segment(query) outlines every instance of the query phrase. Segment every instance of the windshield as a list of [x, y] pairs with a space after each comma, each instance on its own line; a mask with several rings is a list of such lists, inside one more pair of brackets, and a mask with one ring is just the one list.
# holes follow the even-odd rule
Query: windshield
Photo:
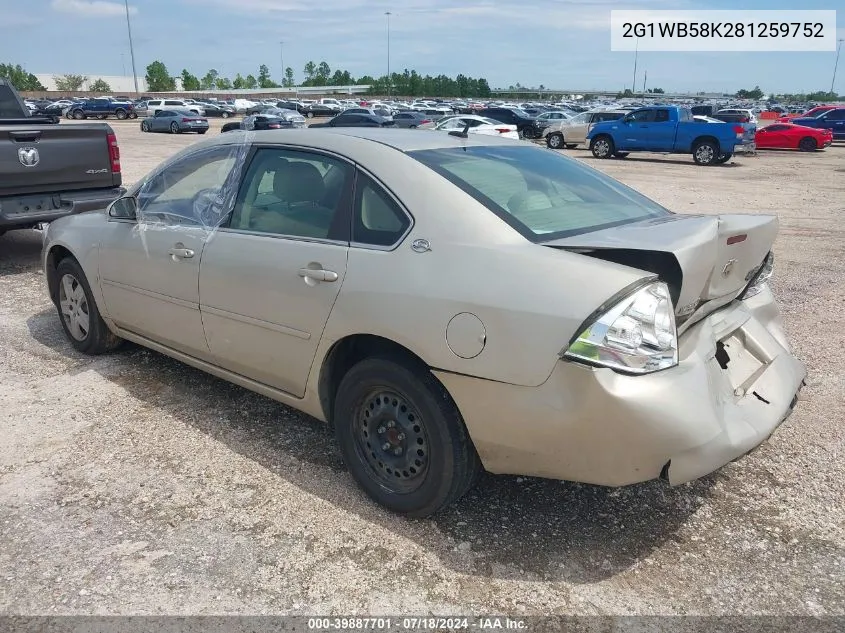
[[530, 240], [540, 242], [668, 215], [669, 211], [642, 195], [613, 179], [561, 154], [531, 147], [495, 146], [471, 147], [413, 151], [408, 154], [435, 171], [473, 197]]
[[517, 114], [522, 117], [529, 118], [531, 118], [531, 115], [526, 112], [522, 109], [514, 107], [510, 107], [512, 108], [508, 108]]

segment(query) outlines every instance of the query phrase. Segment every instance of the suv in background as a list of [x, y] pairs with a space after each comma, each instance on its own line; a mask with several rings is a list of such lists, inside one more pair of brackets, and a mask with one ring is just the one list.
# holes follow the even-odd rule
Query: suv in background
[[517, 108], [505, 107], [492, 107], [485, 108], [476, 112], [477, 116], [493, 119], [502, 123], [516, 125], [518, 134], [522, 138], [527, 138], [531, 139], [540, 138], [545, 124], [521, 110]]
[[175, 99], [151, 99], [147, 101], [147, 116], [153, 116], [162, 110], [185, 109], [201, 116], [204, 115], [204, 109], [197, 104], [191, 104], [187, 103], [183, 100]]
[[584, 144], [591, 128], [598, 122], [617, 120], [627, 114], [628, 110], [609, 110], [605, 111], [585, 112], [568, 119], [554, 122], [542, 131], [542, 136], [546, 138], [547, 146], [552, 149], [560, 149], [564, 146], [568, 149], [574, 149], [579, 144]]

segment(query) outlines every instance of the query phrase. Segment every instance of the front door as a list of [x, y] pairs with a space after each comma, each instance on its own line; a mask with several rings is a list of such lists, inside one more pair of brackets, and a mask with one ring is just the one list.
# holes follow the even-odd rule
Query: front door
[[199, 267], [206, 243], [213, 230], [201, 212], [209, 189], [219, 189], [231, 171], [237, 156], [227, 145], [191, 154], [154, 175], [135, 194], [138, 201], [137, 220], [111, 219], [101, 244], [99, 276], [107, 313], [119, 327], [151, 339], [179, 351], [202, 358], [209, 356], [199, 309]]
[[645, 109], [631, 112], [620, 124], [621, 136], [620, 134], [621, 141], [620, 146], [616, 149], [633, 150], [639, 150], [648, 149], [649, 139], [655, 116], [655, 110], [649, 109]]
[[255, 152], [238, 195], [229, 225], [220, 229], [205, 247], [199, 279], [200, 306], [205, 334], [215, 363], [233, 372], [299, 397], [303, 396], [309, 372], [325, 326], [344, 279], [347, 265], [353, 167], [338, 158], [315, 152], [264, 147]]

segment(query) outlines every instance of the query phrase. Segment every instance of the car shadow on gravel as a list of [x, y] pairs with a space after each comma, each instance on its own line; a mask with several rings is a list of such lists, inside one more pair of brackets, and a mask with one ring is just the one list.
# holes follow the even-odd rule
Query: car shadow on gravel
[[[489, 578], [590, 583], [606, 579], [633, 567], [655, 549], [674, 539], [687, 519], [704, 503], [716, 480], [715, 475], [674, 489], [659, 481], [618, 489], [540, 479], [484, 474], [469, 495], [429, 520], [407, 520], [370, 503], [347, 473], [332, 435], [326, 425], [286, 406], [141, 347], [126, 343], [121, 349], [86, 365], [125, 389], [129, 395], [181, 423], [197, 429], [305, 491], [418, 543], [435, 554], [446, 566], [460, 573]], [[47, 310], [28, 319], [31, 336], [62, 355], [79, 356], [64, 338], [53, 311]]]
[[0, 236], [0, 276], [10, 275], [36, 271], [40, 270], [40, 256], [42, 245], [42, 233], [35, 230], [13, 230]]
[[[584, 157], [590, 161], [599, 162], [605, 160], [636, 162], [661, 164], [666, 165], [679, 165], [689, 167], [702, 168], [694, 162], [691, 157], [687, 160], [674, 159], [659, 157], [652, 158], [636, 152], [622, 159], [615, 158], [609, 159], [600, 159], [590, 155]], [[706, 167], [711, 168], [719, 168], [723, 169], [738, 168], [742, 165], [734, 161], [743, 159], [747, 156], [735, 156], [726, 163], [710, 165]]]

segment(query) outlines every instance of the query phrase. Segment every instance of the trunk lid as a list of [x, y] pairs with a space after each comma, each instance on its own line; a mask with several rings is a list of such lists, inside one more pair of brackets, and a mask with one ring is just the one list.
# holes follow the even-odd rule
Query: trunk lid
[[19, 195], [114, 187], [120, 184], [120, 173], [113, 173], [107, 135], [111, 133], [111, 128], [101, 124], [65, 125], [0, 126], [0, 196]]
[[679, 317], [688, 317], [703, 303], [737, 295], [744, 289], [771, 249], [778, 230], [778, 217], [769, 215], [733, 214], [713, 216], [677, 214], [546, 242], [546, 246], [565, 249], [649, 271], [661, 276], [670, 286], [676, 313]]

